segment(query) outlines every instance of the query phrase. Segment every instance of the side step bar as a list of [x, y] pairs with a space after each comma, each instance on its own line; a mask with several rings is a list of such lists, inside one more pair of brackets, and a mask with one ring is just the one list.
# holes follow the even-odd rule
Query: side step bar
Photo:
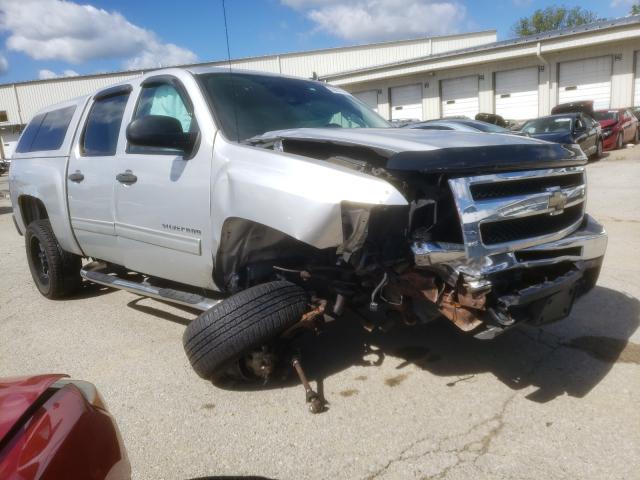
[[167, 288], [161, 288], [144, 283], [127, 280], [103, 272], [105, 266], [100, 262], [93, 262], [84, 266], [80, 271], [81, 277], [88, 281], [112, 288], [124, 290], [141, 296], [148, 297], [197, 309], [197, 310], [206, 311], [222, 301], [221, 299], [213, 299], [188, 292]]

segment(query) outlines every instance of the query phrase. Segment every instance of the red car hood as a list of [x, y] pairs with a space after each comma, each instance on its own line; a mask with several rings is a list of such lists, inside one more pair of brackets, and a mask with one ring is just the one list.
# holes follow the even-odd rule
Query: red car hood
[[607, 120], [600, 120], [599, 122], [602, 128], [605, 128], [613, 126], [617, 124], [618, 123], [616, 120], [612, 120], [611, 119]]
[[61, 374], [48, 374], [39, 376], [6, 378], [0, 379], [0, 441], [2, 441], [20, 419], [51, 385], [61, 378], [68, 376]]

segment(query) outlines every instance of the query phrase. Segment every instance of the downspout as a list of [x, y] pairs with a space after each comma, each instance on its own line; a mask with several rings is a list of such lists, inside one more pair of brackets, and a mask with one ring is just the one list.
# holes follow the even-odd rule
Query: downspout
[[541, 49], [541, 43], [539, 42], [537, 42], [536, 49], [536, 55], [541, 62], [546, 66], [548, 66], [548, 61], [542, 56]]
[[[550, 112], [551, 94], [551, 81], [549, 69], [549, 64], [547, 60], [543, 56], [541, 50], [541, 42], [537, 42], [536, 49], [536, 55], [539, 60], [544, 66], [547, 71], [547, 89], [546, 87], [547, 93], [545, 101], [546, 104], [544, 109], [543, 114]], [[540, 110], [538, 112], [540, 115]]]
[[19, 124], [22, 125], [23, 121], [21, 112], [21, 108], [18, 95], [17, 90], [16, 84], [14, 82], [13, 87], [14, 93], [17, 109]]

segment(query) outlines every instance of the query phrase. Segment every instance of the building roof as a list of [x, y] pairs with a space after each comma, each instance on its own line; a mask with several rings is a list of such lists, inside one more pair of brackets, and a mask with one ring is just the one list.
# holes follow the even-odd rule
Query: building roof
[[320, 76], [320, 80], [329, 80], [354, 74], [359, 74], [369, 72], [373, 72], [394, 67], [405, 66], [435, 60], [463, 55], [471, 53], [482, 52], [514, 46], [533, 44], [546, 40], [576, 35], [619, 27], [634, 24], [640, 24], [640, 15], [630, 15], [620, 18], [600, 21], [564, 29], [557, 30], [511, 39], [489, 43], [457, 50], [453, 50], [437, 54], [409, 59], [365, 68], [346, 71]]
[[[236, 58], [231, 59], [231, 62], [244, 62], [259, 59], [273, 59], [279, 57], [286, 57], [300, 55], [309, 55], [330, 52], [336, 52], [348, 50], [353, 50], [392, 45], [398, 45], [421, 41], [461, 37], [474, 36], [484, 34], [496, 34], [496, 29], [478, 30], [477, 31], [445, 35], [437, 35], [371, 43], [300, 51], [295, 51], [273, 54], [258, 56], [252, 56]], [[81, 79], [120, 75], [138, 75], [149, 71], [173, 67], [186, 68], [217, 65], [225, 65], [229, 60], [216, 60], [191, 64], [175, 65], [170, 65], [145, 69], [124, 70], [120, 70], [68, 77], [59, 77], [48, 79], [36, 79], [16, 82], [0, 83], [0, 87], [11, 85], [18, 85], [38, 83], [46, 83], [62, 81], [68, 81], [71, 79]]]

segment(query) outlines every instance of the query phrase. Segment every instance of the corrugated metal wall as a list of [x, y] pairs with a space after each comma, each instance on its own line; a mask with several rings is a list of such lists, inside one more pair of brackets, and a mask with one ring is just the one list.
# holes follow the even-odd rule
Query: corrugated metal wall
[[[241, 59], [231, 62], [235, 68], [271, 72], [308, 78], [315, 74], [324, 75], [351, 69], [362, 68], [424, 56], [434, 53], [472, 46], [495, 41], [496, 37], [495, 31], [466, 34], [360, 46]], [[17, 125], [26, 123], [37, 111], [49, 105], [83, 95], [89, 94], [100, 88], [140, 75], [141, 72], [119, 73], [90, 77], [77, 77], [14, 84], [0, 85], [0, 110], [6, 110], [9, 120], [0, 125]], [[227, 62], [222, 61], [202, 64], [206, 66], [225, 66]]]
[[25, 123], [39, 110], [45, 106], [53, 104], [73, 98], [89, 94], [99, 89], [124, 80], [138, 76], [140, 74], [119, 74], [99, 77], [72, 79], [66, 81], [47, 83], [37, 83], [17, 85], [17, 92], [18, 100], [21, 110], [22, 119]]

